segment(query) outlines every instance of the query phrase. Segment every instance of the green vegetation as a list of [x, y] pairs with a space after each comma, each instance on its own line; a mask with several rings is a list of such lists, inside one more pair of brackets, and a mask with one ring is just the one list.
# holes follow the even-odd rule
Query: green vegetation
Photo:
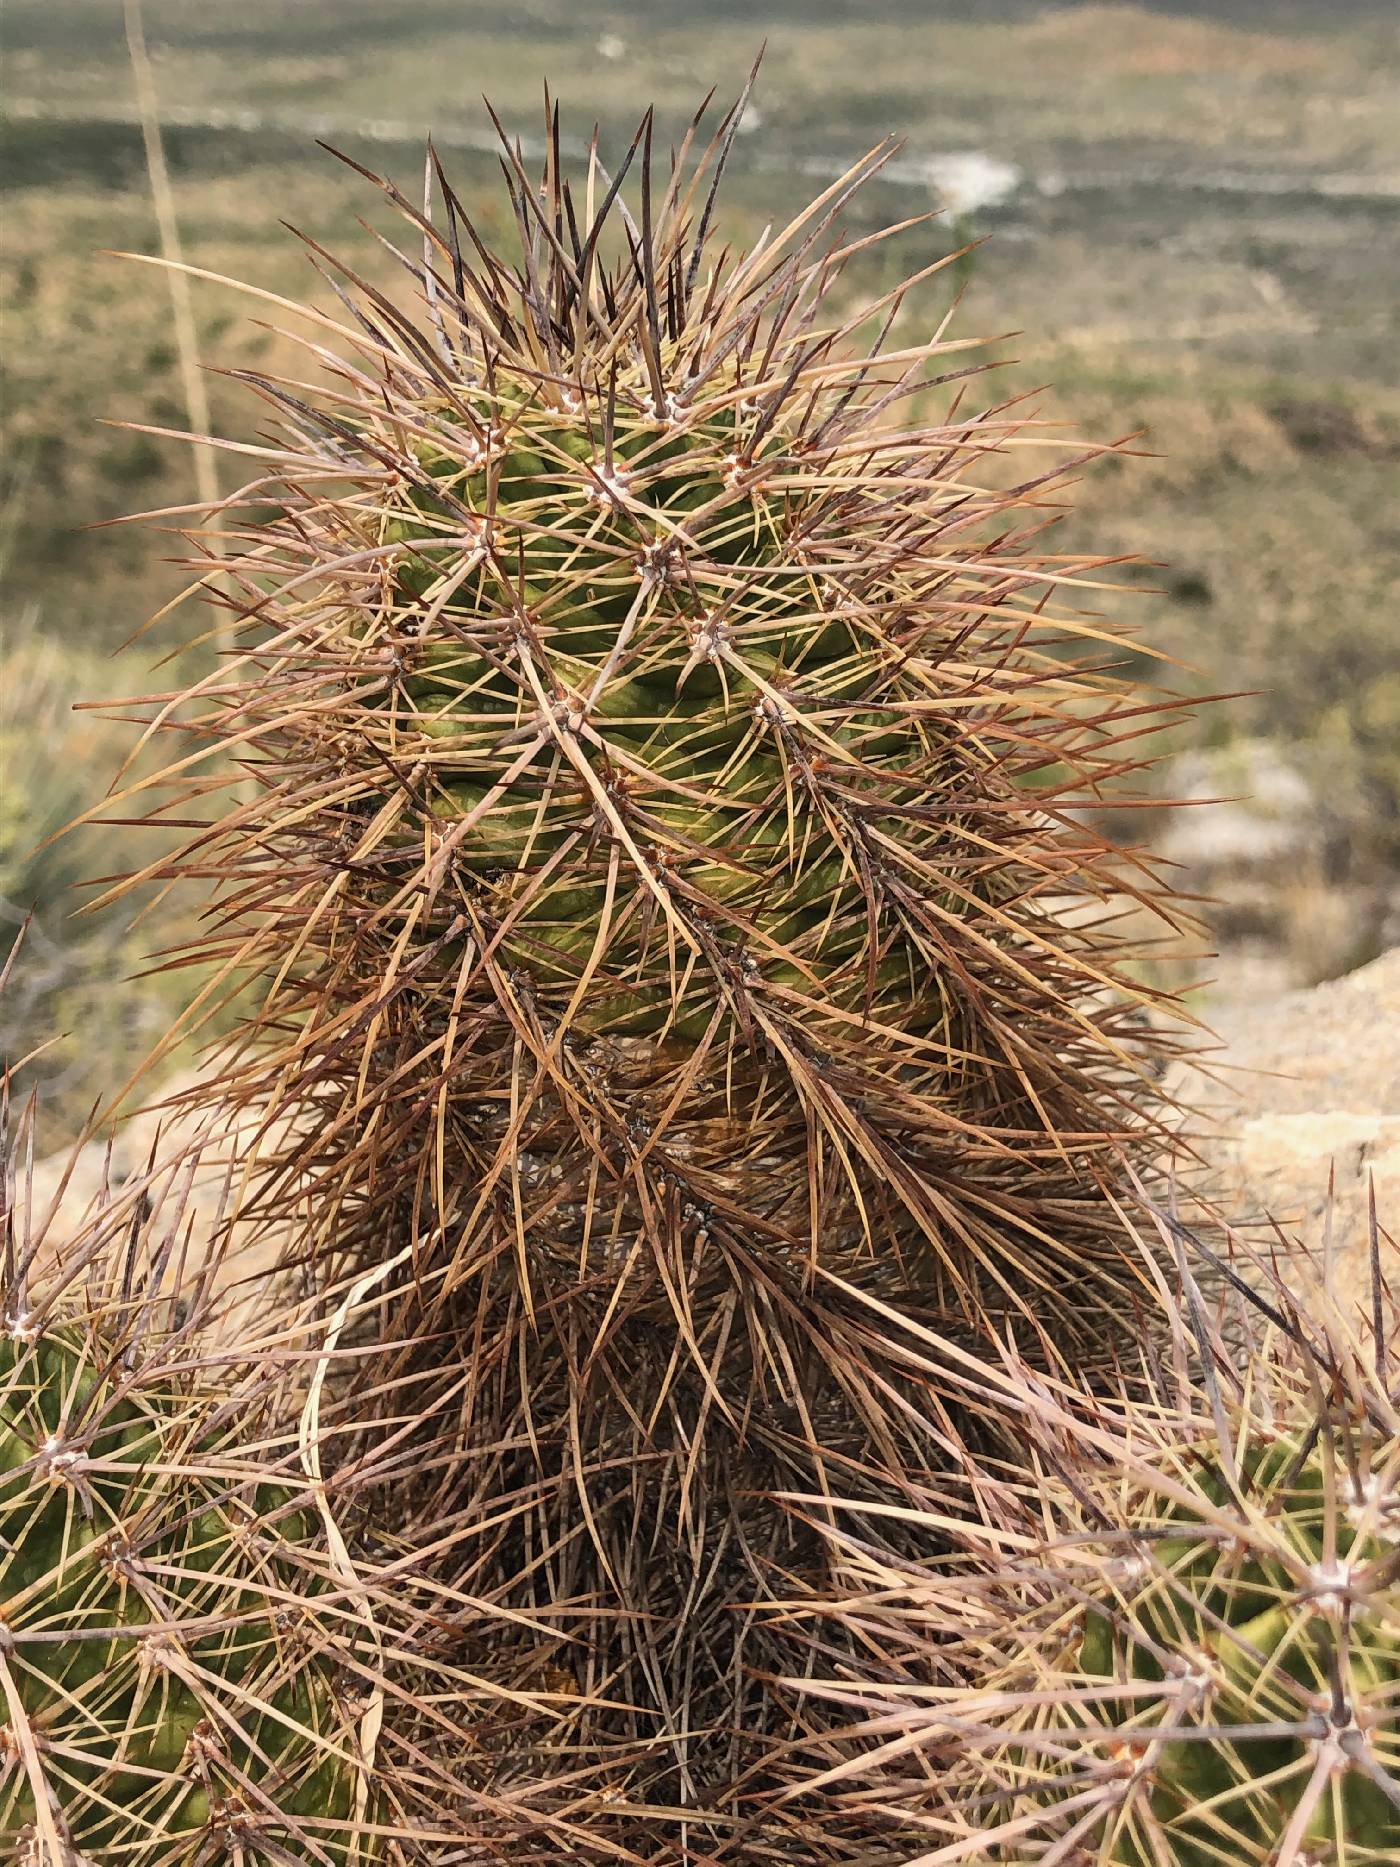
[[90, 1210], [60, 1274], [44, 1237], [52, 1214], [23, 1192], [29, 1121], [0, 1142], [7, 1234], [0, 1307], [0, 1663], [6, 1695], [5, 1768], [0, 1783], [0, 1838], [21, 1857], [60, 1861], [119, 1860], [141, 1867], [183, 1867], [213, 1859], [225, 1841], [259, 1844], [258, 1858], [312, 1860], [325, 1867], [373, 1858], [348, 1844], [360, 1777], [354, 1705], [338, 1676], [351, 1651], [356, 1618], [330, 1596], [334, 1570], [288, 1426], [287, 1389], [277, 1357], [249, 1338], [223, 1353], [200, 1330], [210, 1320], [210, 1291], [169, 1248], [188, 1198], [189, 1180], [158, 1171], [129, 1194], [108, 1190]]

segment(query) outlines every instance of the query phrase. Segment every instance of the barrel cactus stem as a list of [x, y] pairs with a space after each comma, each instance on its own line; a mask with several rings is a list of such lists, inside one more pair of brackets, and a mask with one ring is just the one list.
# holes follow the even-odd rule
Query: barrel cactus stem
[[[790, 1792], [800, 1804], [838, 1776], [854, 1832], [940, 1836], [921, 1862], [1086, 1861], [1117, 1867], [1377, 1867], [1400, 1853], [1400, 1418], [1396, 1408], [1394, 1248], [1378, 1232], [1373, 1291], [1334, 1289], [1323, 1253], [1291, 1259], [1283, 1272], [1252, 1265], [1248, 1339], [1218, 1330], [1187, 1271], [1173, 1359], [1184, 1379], [1144, 1386], [1139, 1378], [1091, 1404], [1023, 1369], [1000, 1377], [1035, 1467], [1018, 1508], [965, 1533], [961, 1550], [949, 1550], [946, 1521], [927, 1527], [944, 1552], [920, 1564], [879, 1559], [849, 1542], [838, 1560], [845, 1574], [814, 1618], [856, 1620], [878, 1658], [869, 1675], [800, 1686], [839, 1705], [849, 1722], [842, 1738], [819, 1720], [814, 1765]], [[1233, 1297], [1215, 1321], [1232, 1321]]]
[[202, 1336], [209, 1286], [181, 1279], [177, 1236], [189, 1182], [178, 1159], [129, 1194], [108, 1191], [57, 1256], [44, 1250], [45, 1211], [14, 1202], [13, 1158], [0, 1161], [7, 1233], [0, 1316], [0, 1836], [17, 1854], [58, 1867], [119, 1860], [140, 1867], [204, 1867], [240, 1851], [261, 1861], [363, 1867], [381, 1854], [363, 1814], [374, 1807], [352, 1681], [359, 1629], [353, 1612], [333, 1599], [336, 1578], [298, 1461], [289, 1387], [271, 1349], [222, 1352]]
[[310, 243], [349, 310], [343, 322], [309, 314], [323, 389], [243, 371], [281, 427], [259, 480], [220, 512], [232, 544], [221, 563], [243, 654], [189, 694], [175, 795], [236, 750], [245, 790], [161, 872], [215, 877], [222, 889], [203, 955], [252, 993], [220, 1090], [294, 1115], [295, 1145], [268, 1164], [263, 1200], [334, 1206], [337, 1261], [381, 1250], [386, 1228], [442, 1218], [464, 1271], [507, 1252], [530, 1305], [543, 1260], [634, 1278], [685, 1255], [685, 1215], [703, 1211], [785, 1277], [824, 1267], [903, 1283], [975, 1326], [1010, 1313], [1104, 1341], [1126, 1298], [1107, 1186], [1170, 1145], [1160, 1076], [1183, 1028], [1142, 972], [1124, 908], [1170, 935], [1185, 917], [1149, 868], [1090, 829], [1086, 811], [1141, 764], [1140, 736], [1171, 710], [1114, 673], [1115, 629], [1087, 613], [1098, 560], [1045, 549], [1061, 481], [1104, 449], [1073, 446], [1016, 398], [971, 404], [976, 344], [911, 309], [935, 264], [868, 304], [846, 275], [876, 237], [841, 240], [836, 218], [890, 156], [882, 146], [748, 255], [716, 247], [712, 208], [743, 100], [696, 157], [698, 116], [665, 180], [653, 173], [650, 114], [611, 177], [593, 148], [580, 178], [565, 174], [552, 113], [542, 179], [502, 137], [517, 252], [491, 251], [434, 156], [424, 207], [370, 176], [414, 233], [406, 305]]

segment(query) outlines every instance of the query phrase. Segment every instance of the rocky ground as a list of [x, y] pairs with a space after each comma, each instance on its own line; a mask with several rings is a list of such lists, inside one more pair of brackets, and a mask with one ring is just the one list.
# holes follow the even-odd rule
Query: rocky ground
[[1370, 1187], [1374, 1184], [1380, 1224], [1400, 1235], [1400, 945], [1344, 977], [1277, 997], [1221, 1003], [1210, 1014], [1221, 1044], [1188, 1088], [1202, 1109], [1203, 1188], [1238, 1227], [1247, 1244], [1260, 1245], [1276, 1233], [1318, 1240], [1326, 1227], [1329, 1180], [1335, 1188], [1331, 1225], [1332, 1244], [1349, 1277], [1364, 1272]]

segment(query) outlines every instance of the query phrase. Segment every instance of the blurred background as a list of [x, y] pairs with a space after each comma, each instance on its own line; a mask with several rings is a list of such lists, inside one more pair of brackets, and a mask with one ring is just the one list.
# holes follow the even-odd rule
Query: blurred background
[[[889, 131], [905, 146], [853, 212], [856, 230], [938, 207], [941, 217], [872, 259], [864, 286], [981, 240], [927, 290], [916, 315], [931, 324], [960, 290], [956, 332], [995, 336], [996, 393], [1047, 386], [1042, 405], [1095, 439], [1142, 438], [1085, 476], [1063, 546], [1140, 556], [1101, 603], [1181, 662], [1171, 679], [1189, 692], [1241, 695], [1182, 719], [1156, 783], [1163, 797], [1240, 798], [1219, 808], [1154, 813], [1155, 844], [1206, 895], [1218, 955], [1200, 999], [1204, 1016], [1349, 971], [1400, 937], [1400, 107], [1400, 13], [1395, 0], [1160, 0], [1134, 5], [1038, 4], [1022, 0], [654, 0], [637, 9], [587, 0], [144, 0], [148, 70], [188, 262], [296, 296], [330, 297], [284, 220], [376, 274], [393, 266], [357, 224], [377, 215], [374, 191], [315, 145], [322, 138], [416, 191], [429, 131], [486, 230], [507, 236], [484, 92], [532, 149], [548, 80], [576, 150], [596, 120], [616, 153], [649, 101], [672, 136], [710, 85], [729, 100], [766, 36], [769, 47], [723, 214], [735, 239], [749, 238]], [[174, 685], [198, 618], [186, 610], [121, 646], [180, 587], [180, 539], [151, 527], [85, 529], [120, 514], [195, 498], [192, 450], [98, 418], [183, 428], [189, 420], [165, 279], [108, 251], [157, 252], [159, 243], [122, 0], [8, 0], [4, 26], [4, 458], [0, 505], [3, 719], [0, 723], [0, 950], [33, 904], [36, 918], [0, 1015], [0, 1048], [13, 1057], [57, 1036], [28, 1074], [47, 1078], [50, 1124], [72, 1127], [162, 1030], [190, 983], [142, 965], [197, 904], [156, 896], [134, 934], [125, 913], [74, 917], [76, 881], [150, 861], [151, 835], [116, 825], [34, 846], [101, 793], [131, 743], [131, 729], [72, 703]], [[280, 346], [266, 307], [207, 283], [193, 294], [197, 346], [205, 364], [271, 366]], [[216, 432], [251, 439], [260, 405], [216, 374], [207, 385]]]

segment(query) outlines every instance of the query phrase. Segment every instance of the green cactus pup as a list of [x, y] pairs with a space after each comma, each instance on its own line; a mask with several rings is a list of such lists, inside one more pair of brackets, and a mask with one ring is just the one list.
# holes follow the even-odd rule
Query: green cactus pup
[[[979, 1527], [954, 1534], [950, 1552], [921, 1564], [877, 1561], [853, 1545], [842, 1556], [850, 1584], [833, 1592], [880, 1657], [864, 1680], [828, 1680], [819, 1690], [864, 1714], [841, 1742], [826, 1740], [843, 1781], [843, 1807], [864, 1813], [871, 1830], [941, 1839], [915, 1855], [921, 1867], [955, 1862], [1094, 1862], [1095, 1867], [1377, 1867], [1400, 1857], [1400, 1414], [1393, 1346], [1400, 1310], [1382, 1282], [1378, 1232], [1375, 1291], [1360, 1302], [1336, 1293], [1319, 1263], [1290, 1261], [1284, 1275], [1254, 1265], [1221, 1317], [1242, 1298], [1256, 1323], [1243, 1346], [1210, 1325], [1188, 1271], [1170, 1376], [1140, 1374], [1112, 1399], [1088, 1402], [1071, 1379], [1050, 1381], [1013, 1361], [988, 1371], [987, 1391], [1015, 1424], [1035, 1469], [1024, 1479], [982, 1472], [975, 1495], [988, 1507]], [[947, 1519], [928, 1526], [949, 1552]], [[805, 1795], [828, 1778], [810, 1773], [798, 1782]]]
[[342, 1867], [375, 1859], [362, 1818], [365, 1802], [352, 1652], [355, 1615], [335, 1606], [320, 1520], [299, 1467], [275, 1363], [245, 1343], [235, 1355], [199, 1335], [200, 1289], [177, 1295], [165, 1289], [179, 1217], [178, 1195], [159, 1205], [140, 1184], [79, 1225], [76, 1237], [30, 1286], [35, 1259], [49, 1252], [26, 1237], [29, 1215], [7, 1208], [6, 1269], [0, 1307], [0, 1837], [54, 1867], [82, 1862], [187, 1867], [229, 1859]]

